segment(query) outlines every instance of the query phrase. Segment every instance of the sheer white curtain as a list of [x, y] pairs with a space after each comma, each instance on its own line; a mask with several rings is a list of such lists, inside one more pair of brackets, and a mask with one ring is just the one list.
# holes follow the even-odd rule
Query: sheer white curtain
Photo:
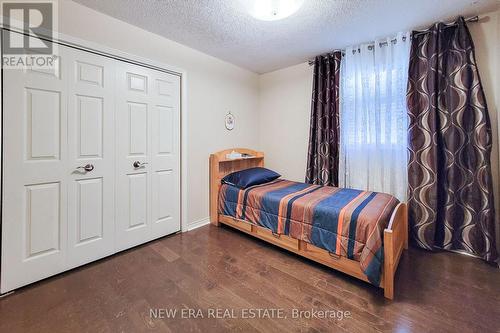
[[339, 180], [342, 187], [362, 189], [394, 194], [399, 200], [406, 200], [407, 184], [407, 150], [408, 116], [406, 102], [410, 40], [410, 33], [399, 33], [395, 41], [391, 38], [375, 41], [374, 46], [364, 45], [347, 48], [341, 65], [340, 110], [341, 147]]

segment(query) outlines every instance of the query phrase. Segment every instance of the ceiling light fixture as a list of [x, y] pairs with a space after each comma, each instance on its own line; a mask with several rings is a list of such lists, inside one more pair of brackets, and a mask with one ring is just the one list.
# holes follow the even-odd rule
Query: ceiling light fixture
[[290, 16], [299, 10], [305, 0], [244, 0], [245, 5], [251, 15], [257, 19], [267, 21], [273, 21], [283, 19]]

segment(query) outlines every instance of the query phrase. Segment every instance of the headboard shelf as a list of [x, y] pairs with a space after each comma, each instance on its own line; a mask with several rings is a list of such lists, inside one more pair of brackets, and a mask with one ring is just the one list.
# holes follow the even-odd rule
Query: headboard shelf
[[[210, 218], [212, 223], [218, 224], [218, 195], [221, 184], [221, 179], [228, 174], [238, 171], [254, 167], [264, 167], [264, 153], [262, 152], [244, 148], [233, 148], [214, 153], [210, 155], [209, 171], [210, 175]], [[232, 159], [226, 157], [226, 155], [234, 151], [243, 154], [251, 155], [251, 156]]]
[[230, 162], [241, 160], [250, 160], [255, 159], [257, 160], [265, 158], [262, 156], [248, 156], [250, 157], [232, 158], [227, 158], [220, 160], [222, 159], [219, 159], [219, 163]]

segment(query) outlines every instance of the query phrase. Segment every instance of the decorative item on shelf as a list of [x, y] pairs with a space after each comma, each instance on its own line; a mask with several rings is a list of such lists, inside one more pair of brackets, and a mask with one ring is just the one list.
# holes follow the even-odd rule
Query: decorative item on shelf
[[225, 119], [225, 126], [227, 130], [233, 130], [235, 122], [234, 116], [230, 111], [226, 114]]
[[242, 154], [233, 150], [231, 153], [227, 154], [226, 153], [226, 158], [229, 159], [235, 159], [242, 158]]

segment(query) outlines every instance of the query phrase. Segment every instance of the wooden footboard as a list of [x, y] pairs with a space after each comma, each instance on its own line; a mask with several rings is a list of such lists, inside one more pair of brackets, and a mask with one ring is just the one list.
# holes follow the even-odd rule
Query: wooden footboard
[[[229, 173], [253, 167], [264, 167], [264, 154], [250, 149], [233, 148], [210, 155], [210, 219], [212, 224], [217, 226], [222, 223], [270, 243], [327, 266], [362, 280], [369, 282], [368, 278], [362, 271], [358, 262], [344, 257], [335, 256], [327, 251], [302, 241], [283, 235], [274, 234], [270, 230], [227, 216], [218, 214], [218, 196], [222, 178]], [[405, 203], [400, 203], [393, 212], [388, 226], [384, 231], [383, 243], [384, 249], [384, 262], [380, 287], [384, 289], [384, 296], [389, 299], [394, 299], [394, 276], [403, 251], [408, 245], [408, 233], [407, 208]], [[232, 151], [249, 154], [249, 157], [234, 159], [229, 159], [225, 156]]]
[[400, 203], [396, 208], [392, 215], [388, 226], [384, 231], [383, 243], [384, 249], [384, 262], [383, 273], [384, 277], [383, 280], [384, 296], [389, 299], [393, 299], [394, 295], [394, 276], [398, 266], [403, 250], [408, 248], [408, 230], [407, 207], [405, 203]]

